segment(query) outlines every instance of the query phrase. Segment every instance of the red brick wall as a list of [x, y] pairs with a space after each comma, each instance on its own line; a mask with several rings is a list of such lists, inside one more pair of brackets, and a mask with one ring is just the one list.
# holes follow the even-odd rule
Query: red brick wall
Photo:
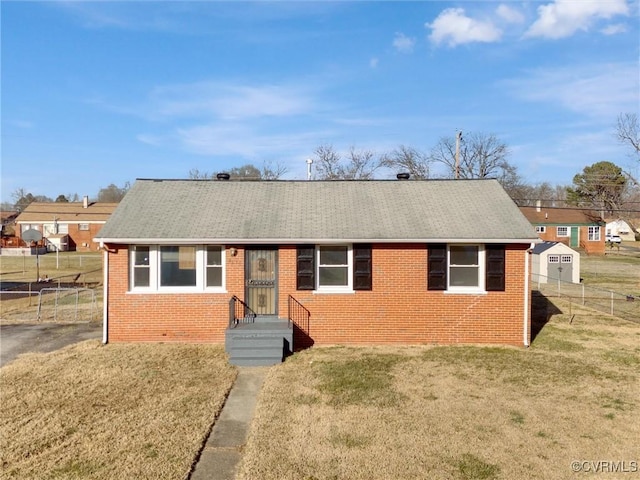
[[[69, 250], [72, 251], [86, 252], [93, 251], [93, 252], [98, 251], [100, 246], [98, 242], [93, 242], [93, 239], [98, 233], [104, 224], [90, 223], [89, 226], [89, 230], [80, 230], [78, 224], [69, 223], [68, 226], [68, 232]], [[38, 230], [42, 233], [44, 230], [43, 224], [39, 223], [38, 226]], [[21, 234], [19, 226], [16, 229], [16, 234], [19, 238]]]
[[[523, 345], [524, 287], [524, 266], [528, 245], [510, 246], [506, 252], [506, 290], [479, 295], [446, 293], [441, 291], [428, 291], [426, 281], [427, 250], [425, 244], [407, 245], [373, 245], [373, 290], [342, 294], [324, 294], [307, 291], [296, 291], [296, 246], [281, 247], [279, 251], [279, 316], [286, 316], [289, 293], [311, 312], [309, 335], [296, 331], [295, 348], [312, 344], [413, 344], [428, 343], [443, 344], [478, 343]], [[228, 300], [233, 295], [244, 298], [244, 249], [237, 245], [237, 256], [231, 256], [227, 245], [227, 293], [159, 294], [128, 293], [128, 268], [127, 247], [109, 246], [115, 251], [109, 255], [109, 341], [156, 341], [223, 342], [225, 329], [228, 322]]]
[[[579, 248], [581, 248], [588, 254], [603, 255], [605, 252], [605, 229], [601, 227], [601, 241], [588, 241], [588, 226], [579, 226]], [[538, 234], [540, 238], [545, 241], [559, 242], [571, 247], [570, 237], [557, 237], [557, 226], [546, 226], [546, 232]], [[571, 226], [572, 229], [577, 227]]]

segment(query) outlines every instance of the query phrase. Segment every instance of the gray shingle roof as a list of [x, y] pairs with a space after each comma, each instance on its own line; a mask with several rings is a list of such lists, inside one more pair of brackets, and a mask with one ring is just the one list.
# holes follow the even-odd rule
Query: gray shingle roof
[[273, 243], [315, 241], [421, 241], [535, 241], [536, 236], [532, 226], [496, 180], [383, 181], [238, 181], [200, 180], [137, 180], [95, 239], [115, 243], [132, 243], [138, 241], [165, 243], [171, 241], [202, 242]]

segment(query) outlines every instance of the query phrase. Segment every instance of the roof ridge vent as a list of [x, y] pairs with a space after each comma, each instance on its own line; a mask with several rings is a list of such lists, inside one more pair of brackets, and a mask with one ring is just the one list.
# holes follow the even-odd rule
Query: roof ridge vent
[[399, 180], [408, 180], [410, 177], [410, 173], [406, 172], [401, 172], [396, 175], [396, 178]]
[[229, 180], [230, 178], [230, 174], [225, 172], [221, 172], [216, 175], [216, 178], [219, 180]]

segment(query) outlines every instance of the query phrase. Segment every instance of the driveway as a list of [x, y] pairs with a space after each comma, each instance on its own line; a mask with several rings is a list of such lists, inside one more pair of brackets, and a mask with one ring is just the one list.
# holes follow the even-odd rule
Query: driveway
[[89, 322], [87, 323], [61, 324], [52, 323], [30, 324], [0, 325], [0, 368], [16, 358], [19, 354], [30, 352], [50, 352], [81, 341], [102, 338], [102, 322]]

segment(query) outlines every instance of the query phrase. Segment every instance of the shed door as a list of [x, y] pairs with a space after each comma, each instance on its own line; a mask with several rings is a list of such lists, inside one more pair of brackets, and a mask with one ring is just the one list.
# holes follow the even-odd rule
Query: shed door
[[568, 282], [573, 282], [573, 255], [569, 254], [560, 255], [560, 266], [561, 270], [560, 273], [560, 277], [561, 281]]
[[250, 308], [256, 313], [260, 315], [277, 315], [277, 249], [266, 247], [260, 247], [256, 248], [247, 248], [245, 256], [245, 298]]
[[549, 278], [555, 280], [559, 279], [564, 282], [573, 282], [573, 255], [567, 254], [557, 255], [548, 255], [548, 270], [547, 274]]

